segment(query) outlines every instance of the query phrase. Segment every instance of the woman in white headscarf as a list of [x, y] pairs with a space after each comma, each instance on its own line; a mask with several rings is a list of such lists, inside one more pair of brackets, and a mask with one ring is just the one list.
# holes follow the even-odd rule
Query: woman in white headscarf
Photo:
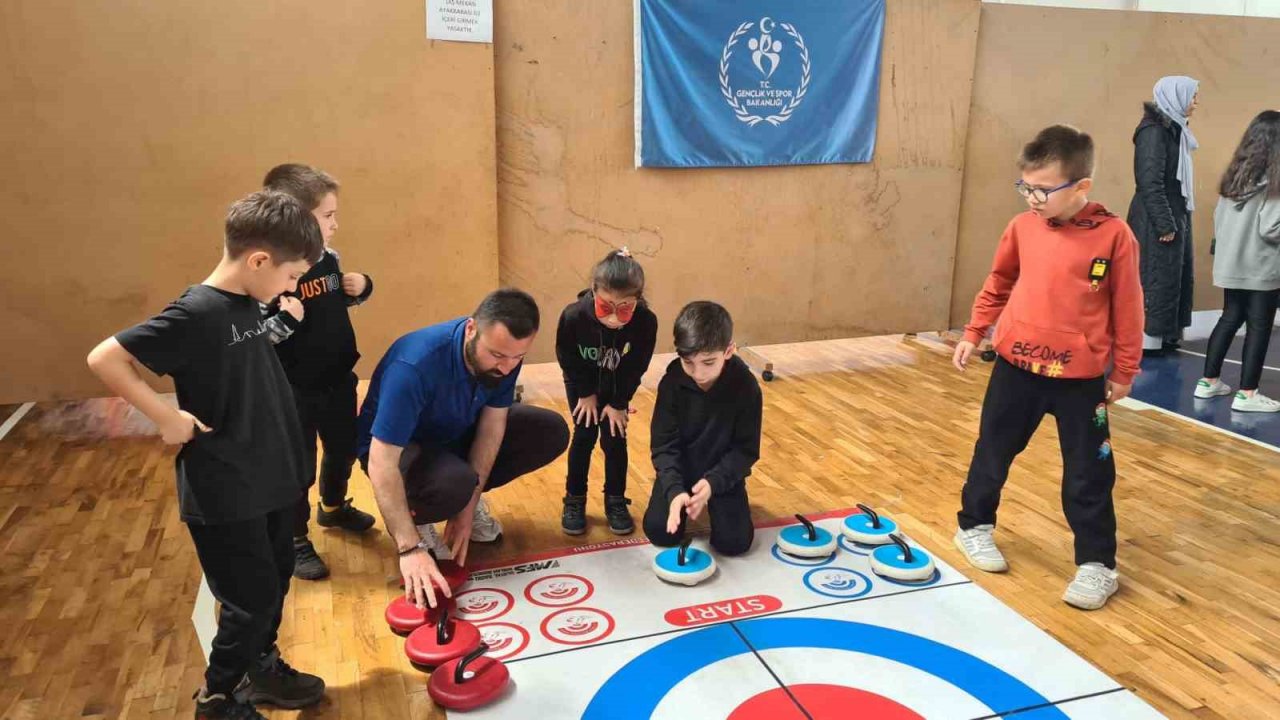
[[1154, 86], [1153, 101], [1144, 103], [1144, 114], [1134, 133], [1135, 152], [1134, 165], [1136, 192], [1130, 206], [1127, 219], [1139, 242], [1141, 279], [1145, 296], [1144, 354], [1157, 354], [1177, 348], [1184, 328], [1190, 326], [1194, 277], [1191, 214], [1195, 208], [1192, 152], [1199, 146], [1188, 124], [1197, 107], [1199, 81], [1185, 76], [1168, 76], [1160, 79]]

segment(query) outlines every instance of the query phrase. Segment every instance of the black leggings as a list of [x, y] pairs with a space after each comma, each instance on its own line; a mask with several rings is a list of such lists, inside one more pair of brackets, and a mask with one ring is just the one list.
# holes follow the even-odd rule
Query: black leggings
[[1239, 388], [1243, 390], [1257, 390], [1268, 348], [1277, 308], [1277, 291], [1263, 291], [1224, 289], [1224, 311], [1209, 339], [1204, 374], [1205, 378], [1218, 378], [1226, 355], [1236, 334], [1243, 324], [1246, 328], [1242, 357], [1242, 373]]

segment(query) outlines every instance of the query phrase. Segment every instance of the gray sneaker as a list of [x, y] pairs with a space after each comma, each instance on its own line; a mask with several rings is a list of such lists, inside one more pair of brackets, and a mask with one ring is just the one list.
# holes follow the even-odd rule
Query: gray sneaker
[[1005, 572], [1008, 568], [1008, 564], [993, 540], [994, 525], [985, 524], [966, 530], [958, 529], [954, 539], [955, 546], [962, 552], [970, 564], [986, 572]]
[[486, 500], [481, 496], [474, 510], [471, 537], [471, 541], [484, 543], [497, 541], [501, 536], [503, 530], [501, 523], [489, 513]]
[[435, 556], [437, 560], [452, 560], [452, 552], [438, 535], [433, 524], [423, 524], [416, 526], [420, 536], [427, 543], [427, 547], [432, 548]]
[[1119, 576], [1117, 571], [1109, 569], [1099, 563], [1091, 562], [1079, 566], [1075, 577], [1064, 593], [1063, 600], [1068, 604], [1081, 609], [1094, 610], [1103, 607], [1111, 596], [1117, 592], [1119, 585], [1118, 580]]

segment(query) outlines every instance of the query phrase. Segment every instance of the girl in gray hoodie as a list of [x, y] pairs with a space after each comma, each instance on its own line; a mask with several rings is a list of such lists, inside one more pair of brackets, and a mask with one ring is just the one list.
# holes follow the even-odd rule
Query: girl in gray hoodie
[[1280, 288], [1280, 112], [1267, 110], [1258, 115], [1249, 125], [1222, 180], [1215, 215], [1214, 285], [1224, 289], [1224, 311], [1209, 339], [1203, 378], [1198, 381], [1194, 396], [1201, 399], [1232, 394], [1232, 389], [1220, 380], [1222, 364], [1233, 339], [1242, 325], [1246, 326], [1240, 387], [1234, 394], [1232, 410], [1244, 412], [1280, 412], [1280, 403], [1257, 391], [1277, 309], [1277, 295]]

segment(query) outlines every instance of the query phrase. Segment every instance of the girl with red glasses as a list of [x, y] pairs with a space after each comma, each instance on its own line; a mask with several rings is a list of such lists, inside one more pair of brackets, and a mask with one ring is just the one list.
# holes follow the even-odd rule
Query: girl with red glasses
[[562, 528], [567, 535], [582, 535], [586, 530], [587, 477], [593, 450], [598, 440], [605, 457], [604, 511], [611, 531], [618, 535], [633, 533], [635, 525], [627, 507], [630, 503], [625, 494], [628, 459], [626, 436], [630, 403], [653, 356], [658, 321], [643, 298], [645, 279], [642, 267], [625, 247], [608, 253], [592, 270], [592, 286], [562, 311], [557, 330], [556, 349], [574, 422], [574, 432], [569, 454]]

